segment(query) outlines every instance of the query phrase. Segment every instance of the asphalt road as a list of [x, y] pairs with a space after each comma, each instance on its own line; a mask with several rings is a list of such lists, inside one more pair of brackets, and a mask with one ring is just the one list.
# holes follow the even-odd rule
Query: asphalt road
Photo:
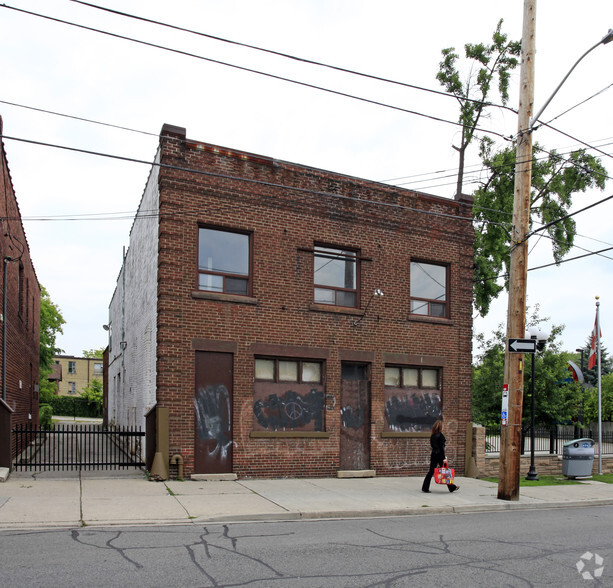
[[0, 586], [56, 586], [68, 587], [161, 586], [202, 587], [233, 586], [266, 587], [325, 587], [518, 586], [613, 586], [613, 545], [611, 538], [613, 507], [602, 507], [538, 510], [457, 515], [437, 515], [391, 518], [151, 527], [94, 528], [36, 531], [9, 531], [0, 533]]

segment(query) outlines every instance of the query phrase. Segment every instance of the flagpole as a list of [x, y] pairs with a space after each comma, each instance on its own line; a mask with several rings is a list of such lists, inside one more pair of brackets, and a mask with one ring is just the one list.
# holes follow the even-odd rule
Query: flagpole
[[598, 444], [599, 448], [598, 467], [598, 471], [599, 475], [602, 475], [602, 410], [601, 387], [601, 356], [600, 333], [600, 307], [599, 296], [596, 296], [596, 326], [597, 348], [598, 381]]

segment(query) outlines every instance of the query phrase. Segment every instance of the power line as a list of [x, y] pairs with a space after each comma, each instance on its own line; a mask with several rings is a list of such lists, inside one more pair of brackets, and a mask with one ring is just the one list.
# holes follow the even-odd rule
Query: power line
[[563, 116], [569, 112], [582, 105], [613, 87], [613, 83], [604, 88], [598, 92], [587, 98], [577, 104], [566, 110], [561, 113], [547, 122], [548, 123], [542, 123], [548, 125], [552, 122]]
[[[459, 127], [464, 127], [462, 123], [442, 118], [416, 111], [339, 91], [277, 75], [215, 59], [141, 40], [79, 24], [7, 5], [2, 3], [1, 7], [44, 19], [120, 39], [193, 58], [251, 73], [317, 90], [347, 98], [425, 118]], [[509, 141], [508, 137], [498, 132], [477, 127], [476, 131], [496, 136]]]
[[44, 113], [90, 123], [94, 124], [142, 134], [158, 137], [158, 134], [118, 125], [98, 121], [73, 115], [66, 114], [48, 110], [32, 106], [24, 105], [3, 100], [0, 100], [0, 103]]
[[609, 200], [613, 199], [613, 195], [611, 195], [599, 201], [598, 201], [572, 213], [566, 215], [554, 221], [552, 221], [542, 226], [537, 229], [532, 230], [526, 237], [527, 238], [537, 233], [563, 221], [575, 215], [586, 211]]
[[595, 255], [599, 255], [607, 251], [613, 250], [613, 246], [604, 249], [598, 250], [600, 251], [591, 252], [578, 256], [561, 260], [558, 262], [554, 262], [547, 264], [530, 268], [526, 271], [532, 271], [549, 267], [554, 266], [558, 266], [565, 263], [588, 257]]
[[[79, 0], [69, 0], [75, 3], [128, 18], [137, 20], [183, 32], [242, 47], [278, 56], [299, 62], [326, 68], [345, 73], [383, 82], [447, 97], [456, 100], [457, 96], [451, 93], [420, 86], [354, 70], [301, 57], [221, 37], [140, 16]], [[470, 102], [505, 109], [517, 114], [517, 110], [505, 105], [496, 104], [466, 97], [461, 99]]]

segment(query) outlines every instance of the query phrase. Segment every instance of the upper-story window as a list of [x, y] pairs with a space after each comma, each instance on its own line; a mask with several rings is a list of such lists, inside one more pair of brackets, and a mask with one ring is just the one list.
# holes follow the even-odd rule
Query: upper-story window
[[94, 374], [99, 375], [103, 374], [103, 363], [99, 362], [94, 362], [93, 366], [93, 370]]
[[348, 307], [357, 307], [357, 251], [347, 250], [322, 246], [315, 246], [314, 253], [314, 299], [316, 303]]
[[76, 374], [76, 361], [68, 361], [68, 372], [71, 374]]
[[410, 312], [413, 314], [436, 317], [448, 317], [448, 295], [447, 277], [448, 271], [446, 266], [421, 262], [411, 262], [410, 267]]
[[249, 291], [250, 245], [249, 234], [206, 228], [199, 228], [199, 249], [198, 256], [199, 290], [229, 294], [248, 295]]

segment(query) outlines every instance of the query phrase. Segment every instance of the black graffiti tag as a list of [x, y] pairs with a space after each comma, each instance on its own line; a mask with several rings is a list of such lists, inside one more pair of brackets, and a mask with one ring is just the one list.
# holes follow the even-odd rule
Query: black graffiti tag
[[396, 396], [389, 398], [385, 405], [385, 412], [388, 425], [391, 429], [403, 431], [410, 431], [417, 432], [427, 430], [436, 420], [441, 415], [440, 396], [436, 393], [427, 393], [419, 394], [413, 393], [411, 396], [405, 395], [400, 398]]
[[209, 385], [204, 388], [199, 388], [194, 399], [198, 437], [202, 440], [215, 440], [217, 443], [210, 455], [216, 456], [220, 453], [224, 460], [231, 445], [231, 412], [229, 392], [224, 384]]
[[324, 393], [313, 388], [308, 394], [301, 395], [294, 391], [288, 390], [281, 396], [270, 394], [266, 400], [259, 400], [254, 403], [254, 413], [259, 424], [266, 429], [278, 430], [302, 428], [313, 421], [315, 431], [323, 431]]

